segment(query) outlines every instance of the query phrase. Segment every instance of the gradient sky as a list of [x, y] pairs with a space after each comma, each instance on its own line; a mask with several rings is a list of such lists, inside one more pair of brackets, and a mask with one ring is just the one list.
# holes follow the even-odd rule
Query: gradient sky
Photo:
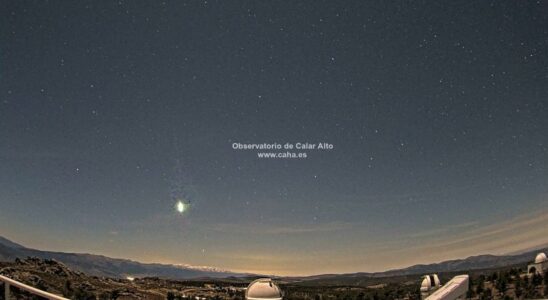
[[[330, 272], [376, 271], [485, 253], [508, 253], [547, 244], [546, 230], [548, 223], [548, 1], [521, 1], [303, 1], [1, 1], [0, 15], [0, 235], [38, 249], [95, 253], [143, 261], [213, 266], [231, 270], [278, 274], [310, 274]], [[255, 151], [233, 151], [232, 142], [251, 143], [331, 142], [335, 148], [328, 151], [307, 151], [307, 159], [258, 159]], [[178, 199], [190, 205], [188, 211], [179, 215], [173, 207]]]

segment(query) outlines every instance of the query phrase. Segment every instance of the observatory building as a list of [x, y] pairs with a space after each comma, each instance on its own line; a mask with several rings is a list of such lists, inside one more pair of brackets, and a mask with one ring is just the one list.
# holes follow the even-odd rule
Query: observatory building
[[542, 275], [543, 273], [548, 271], [548, 261], [547, 257], [545, 253], [538, 253], [535, 258], [534, 262], [530, 264], [529, 264], [527, 269], [529, 274], [537, 273]]
[[269, 278], [261, 278], [263, 279], [258, 279], [250, 283], [246, 290], [245, 295], [246, 300], [282, 300], [283, 296], [281, 291], [279, 287]]
[[431, 275], [426, 275], [422, 281], [420, 290], [421, 292], [421, 298], [424, 300], [449, 300], [466, 299], [467, 294], [469, 287], [469, 275], [462, 275], [456, 276], [444, 285], [441, 285], [438, 276], [434, 274]]
[[432, 274], [430, 275], [425, 275], [421, 284], [420, 290], [421, 294], [421, 296], [423, 299], [427, 297], [435, 291], [441, 286], [440, 281], [437, 275], [436, 274]]

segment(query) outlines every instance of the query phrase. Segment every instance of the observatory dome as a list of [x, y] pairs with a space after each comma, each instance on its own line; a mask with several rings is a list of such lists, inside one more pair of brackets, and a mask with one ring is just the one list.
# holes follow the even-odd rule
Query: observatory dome
[[263, 279], [258, 279], [250, 283], [246, 291], [246, 300], [282, 300], [282, 295], [281, 291], [277, 285], [269, 278], [261, 278]]
[[545, 253], [538, 253], [536, 257], [534, 262], [537, 263], [542, 263], [546, 261], [547, 261], [547, 257]]
[[428, 275], [424, 276], [424, 278], [421, 284], [421, 286], [420, 290], [423, 292], [429, 291], [433, 289], [436, 289], [440, 287], [440, 282], [438, 276], [435, 274], [431, 274], [433, 275]]

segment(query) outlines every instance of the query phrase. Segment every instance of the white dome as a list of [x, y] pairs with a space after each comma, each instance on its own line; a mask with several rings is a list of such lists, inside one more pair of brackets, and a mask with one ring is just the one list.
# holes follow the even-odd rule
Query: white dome
[[424, 278], [421, 284], [421, 286], [420, 290], [423, 292], [424, 292], [439, 288], [440, 286], [440, 282], [438, 276], [435, 274], [431, 274], [433, 275], [428, 275], [424, 276]]
[[541, 253], [537, 254], [537, 255], [535, 259], [535, 263], [542, 263], [546, 261], [547, 261], [547, 257], [545, 253]]
[[282, 300], [282, 295], [281, 291], [277, 285], [269, 278], [261, 278], [263, 279], [258, 279], [250, 283], [246, 291], [246, 299], [249, 300]]

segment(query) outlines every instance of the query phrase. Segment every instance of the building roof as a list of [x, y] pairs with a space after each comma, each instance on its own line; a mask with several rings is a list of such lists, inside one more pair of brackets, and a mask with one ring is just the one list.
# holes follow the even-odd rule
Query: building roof
[[282, 295], [281, 291], [277, 285], [269, 278], [261, 278], [263, 279], [258, 279], [250, 283], [246, 291], [246, 300], [282, 300]]
[[435, 274], [431, 274], [433, 275], [428, 275], [424, 276], [424, 278], [421, 284], [421, 286], [420, 290], [423, 292], [429, 291], [433, 289], [436, 289], [440, 287], [440, 282], [438, 276]]
[[537, 263], [542, 263], [546, 261], [547, 261], [547, 257], [545, 253], [538, 253], [536, 257], [534, 262]]

